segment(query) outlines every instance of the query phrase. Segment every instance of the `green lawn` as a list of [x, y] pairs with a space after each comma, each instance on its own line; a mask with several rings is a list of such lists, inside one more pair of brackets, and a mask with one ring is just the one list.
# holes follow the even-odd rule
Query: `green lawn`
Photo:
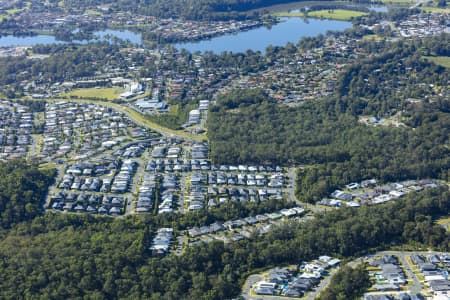
[[14, 9], [10, 9], [6, 11], [8, 15], [12, 15], [17, 13], [23, 10], [24, 9], [15, 8]]
[[383, 3], [386, 4], [394, 3], [401, 4], [414, 4], [418, 2], [414, 0], [382, 0]]
[[438, 65], [440, 65], [442, 66], [450, 69], [450, 57], [446, 56], [424, 56], [423, 58], [427, 59], [433, 62]]
[[[318, 18], [332, 19], [339, 20], [349, 20], [352, 18], [362, 16], [368, 13], [357, 11], [341, 9], [329, 10], [324, 9], [324, 10], [313, 11], [307, 13], [307, 17]], [[283, 17], [303, 17], [306, 15], [302, 12], [281, 12], [273, 14], [274, 16]]]
[[347, 10], [341, 9], [338, 9], [334, 10], [320, 10], [316, 11], [308, 12], [307, 17], [320, 18], [331, 19], [340, 20], [349, 20], [353, 18], [358, 17], [365, 15], [367, 15], [367, 13], [358, 11]]
[[370, 34], [363, 36], [363, 38], [364, 40], [379, 41], [383, 40], [383, 37], [378, 36], [380, 35], [374, 34]]
[[169, 108], [169, 113], [173, 115], [177, 115], [179, 111], [179, 105], [170, 105]]
[[102, 13], [98, 11], [90, 9], [89, 9], [85, 11], [86, 14], [97, 15], [102, 15]]
[[33, 139], [36, 141], [36, 154], [38, 154], [42, 151], [43, 139], [43, 135], [41, 134], [32, 134]]
[[435, 13], [450, 13], [450, 8], [446, 8], [430, 7], [426, 6], [424, 7], [420, 7], [420, 9], [426, 12]]
[[115, 100], [119, 99], [119, 95], [124, 92], [124, 88], [119, 88], [115, 87], [113, 88], [92, 88], [76, 89], [68, 93], [63, 94], [60, 96], [65, 97], [69, 97], [90, 98], [96, 98], [110, 100]]
[[57, 168], [58, 165], [55, 163], [43, 163], [39, 165], [39, 169], [42, 170], [54, 169]]

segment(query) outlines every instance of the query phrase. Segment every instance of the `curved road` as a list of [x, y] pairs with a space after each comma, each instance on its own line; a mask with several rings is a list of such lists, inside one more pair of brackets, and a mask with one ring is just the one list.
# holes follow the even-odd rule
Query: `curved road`
[[[412, 279], [412, 284], [408, 284], [408, 291], [412, 293], [419, 293], [423, 291], [422, 282], [418, 279], [406, 257], [415, 254], [427, 255], [434, 254], [441, 255], [441, 252], [429, 251], [384, 251], [373, 254], [378, 256], [383, 255], [393, 255], [397, 256], [408, 278]], [[255, 274], [249, 276], [244, 285], [242, 292], [243, 299], [258, 300], [266, 300], [297, 299], [299, 298], [289, 298], [276, 296], [252, 295], [250, 294], [250, 290], [253, 285], [259, 281], [265, 280], [261, 274]], [[336, 273], [339, 268], [336, 268], [331, 271], [329, 276], [325, 277], [318, 286], [311, 292], [307, 294], [305, 298], [301, 299], [313, 300], [327, 287], [331, 280], [332, 276]], [[347, 265], [353, 267], [365, 260], [361, 257], [347, 263]]]
[[[56, 98], [48, 99], [44, 101], [51, 102], [55, 102], [62, 101], [71, 102], [86, 103], [95, 104], [107, 107], [112, 108], [121, 112], [131, 119], [134, 122], [138, 125], [151, 130], [159, 133], [164, 136], [178, 137], [190, 140], [203, 141], [207, 139], [206, 136], [193, 134], [184, 132], [179, 130], [174, 130], [160, 125], [150, 121], [144, 117], [141, 113], [132, 108], [127, 105], [118, 104], [118, 103], [104, 101], [100, 100], [78, 99]], [[36, 101], [41, 101], [39, 100], [33, 99]]]
[[110, 107], [123, 113], [128, 117], [134, 122], [139, 125], [159, 133], [164, 136], [177, 137], [184, 138], [184, 139], [201, 141], [206, 139], [206, 136], [202, 136], [188, 133], [181, 131], [168, 128], [155, 123], [148, 120], [139, 112], [130, 107], [115, 103], [100, 101], [95, 101], [96, 104], [105, 106]]

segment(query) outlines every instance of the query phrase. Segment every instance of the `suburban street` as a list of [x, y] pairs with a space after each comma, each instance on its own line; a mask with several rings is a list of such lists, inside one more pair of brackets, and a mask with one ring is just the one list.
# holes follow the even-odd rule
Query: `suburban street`
[[303, 204], [299, 201], [297, 199], [295, 195], [296, 177], [296, 168], [294, 167], [289, 167], [288, 175], [289, 177], [289, 181], [288, 185], [289, 193], [290, 200], [299, 204], [301, 205]]
[[325, 277], [320, 283], [318, 287], [316, 287], [313, 291], [308, 294], [307, 295], [306, 300], [314, 300], [329, 284], [332, 278], [339, 268], [335, 268], [337, 269], [332, 269], [329, 275], [330, 276]]
[[58, 165], [58, 166], [56, 169], [57, 172], [55, 178], [55, 182], [49, 187], [47, 195], [44, 206], [44, 210], [50, 203], [51, 194], [52, 196], [56, 191], [58, 180], [61, 176], [62, 173], [63, 175], [64, 165]]
[[[76, 103], [92, 103], [103, 106], [107, 107], [112, 108], [122, 113], [132, 120], [136, 124], [150, 130], [157, 132], [163, 136], [176, 137], [183, 138], [189, 140], [201, 140], [205, 139], [201, 136], [187, 133], [178, 130], [174, 130], [162, 126], [152, 122], [146, 119], [143, 114], [130, 107], [123, 105], [111, 102], [96, 100], [76, 99]], [[71, 101], [70, 99], [58, 98], [53, 99], [48, 99], [45, 101], [50, 102]]]
[[[412, 267], [408, 261], [407, 257], [413, 254], [417, 254], [425, 256], [434, 254], [439, 255], [443, 254], [442, 252], [430, 251], [381, 251], [365, 257], [358, 258], [347, 263], [348, 266], [354, 267], [365, 260], [368, 257], [388, 255], [392, 255], [397, 256], [406, 273], [407, 277], [413, 281], [408, 284], [408, 292], [415, 294], [423, 292], [422, 284], [413, 271]], [[249, 276], [244, 285], [242, 291], [242, 295], [244, 299], [255, 300], [270, 300], [293, 299], [299, 299], [297, 298], [292, 298], [277, 296], [255, 295], [251, 295], [251, 287], [260, 281], [264, 280], [263, 274], [254, 274]], [[333, 275], [336, 273], [339, 268], [331, 270], [330, 276], [325, 277], [317, 287], [313, 291], [309, 293], [302, 299], [309, 300], [314, 300], [329, 284]], [[385, 292], [374, 292], [370, 294], [385, 294]], [[397, 291], [392, 293], [398, 293]]]
[[404, 251], [383, 251], [376, 254], [381, 255], [394, 255], [398, 257], [402, 265], [403, 265], [408, 277], [412, 279], [413, 281], [412, 285], [408, 285], [408, 290], [413, 293], [417, 293], [421, 291], [422, 289], [422, 284], [414, 273], [411, 267], [406, 258], [407, 255], [411, 255], [413, 253], [424, 255], [437, 254], [441, 254], [440, 252], [436, 252], [419, 251], [410, 252]]
[[[264, 280], [263, 276], [259, 274], [255, 274], [249, 276], [244, 285], [242, 295], [245, 299], [254, 300], [267, 300], [298, 299], [296, 298], [292, 298], [281, 296], [276, 296], [258, 295], [252, 296], [250, 292], [252, 286], [258, 282]], [[336, 272], [338, 268], [332, 270], [329, 275], [323, 279], [319, 285], [311, 292], [306, 295], [307, 296], [301, 299], [309, 300], [313, 300], [327, 287], [330, 282], [332, 277]]]
[[405, 257], [405, 253], [403, 252], [399, 252], [397, 256], [399, 257], [400, 261], [405, 268], [406, 272], [407, 272], [407, 276], [413, 280], [413, 285], [410, 285], [408, 289], [411, 292], [415, 293], [419, 293], [422, 289], [421, 283], [420, 282], [417, 277], [412, 270], [410, 265], [407, 261]]
[[133, 213], [133, 208], [132, 210], [135, 194], [137, 196], [140, 183], [145, 173], [146, 162], [147, 160], [146, 159], [148, 155], [148, 151], [144, 151], [143, 155], [138, 159], [138, 167], [133, 179], [131, 189], [131, 193], [129, 193], [127, 205], [125, 211], [125, 215], [132, 213]]
[[[264, 297], [268, 297], [265, 299], [269, 299], [269, 296], [252, 296], [250, 295], [251, 287], [256, 283], [263, 280], [263, 276], [259, 275], [260, 274], [256, 274], [254, 275], [250, 275], [246, 281], [243, 289], [242, 296], [246, 299], [253, 300], [260, 299], [264, 299]], [[278, 298], [280, 297], [270, 297], [270, 299], [273, 299]]]

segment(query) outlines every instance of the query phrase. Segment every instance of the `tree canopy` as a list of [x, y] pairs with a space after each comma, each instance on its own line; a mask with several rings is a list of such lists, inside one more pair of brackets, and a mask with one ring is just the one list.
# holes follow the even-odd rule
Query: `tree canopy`
[[368, 272], [363, 264], [360, 264], [353, 268], [347, 265], [338, 270], [338, 271], [332, 278], [330, 284], [319, 296], [319, 300], [345, 300], [360, 299], [364, 292], [370, 287], [370, 283], [369, 276]]
[[39, 170], [37, 166], [27, 164], [23, 161], [11, 161], [6, 163], [0, 162], [0, 227], [5, 228], [9, 228], [14, 224], [32, 219], [43, 212], [44, 200], [49, 187], [56, 173], [52, 170], [46, 171]]

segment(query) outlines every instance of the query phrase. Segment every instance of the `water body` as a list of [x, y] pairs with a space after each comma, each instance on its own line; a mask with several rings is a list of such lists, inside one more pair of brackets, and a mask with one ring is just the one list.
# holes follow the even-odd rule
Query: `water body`
[[33, 46], [39, 44], [41, 44], [64, 43], [56, 40], [54, 36], [46, 35], [39, 35], [33, 36], [19, 37], [8, 35], [9, 36], [4, 36], [0, 37], [0, 46], [2, 47], [17, 46]]
[[[300, 38], [307, 36], [315, 36], [319, 34], [325, 34], [328, 30], [341, 31], [353, 27], [350, 22], [331, 20], [309, 19], [304, 19], [296, 17], [290, 18], [283, 18], [283, 22], [276, 24], [269, 28], [265, 27], [256, 28], [246, 31], [216, 37], [209, 40], [175, 44], [174, 46], [179, 49], [184, 48], [192, 52], [201, 51], [212, 51], [216, 53], [220, 53], [225, 51], [238, 52], [244, 52], [249, 49], [264, 52], [267, 46], [271, 45], [278, 46], [283, 46], [290, 42], [296, 44]], [[63, 43], [66, 42], [56, 40], [54, 36], [46, 35], [38, 35], [34, 36], [21, 37], [7, 36], [0, 37], [0, 47], [15, 46], [32, 46], [40, 44]], [[83, 44], [98, 41], [113, 41], [112, 37], [127, 41], [140, 45], [142, 44], [142, 35], [128, 30], [108, 30], [95, 32], [96, 40], [73, 41], [74, 43]]]
[[[54, 36], [48, 35], [37, 35], [33, 36], [17, 37], [10, 35], [0, 37], [0, 47], [21, 46], [34, 46], [40, 44], [54, 44], [52, 43], [60, 44], [67, 43], [63, 41], [58, 41]], [[115, 37], [122, 40], [127, 41], [127, 40], [135, 44], [142, 44], [142, 38], [141, 34], [138, 34], [128, 30], [112, 30], [108, 29], [103, 31], [93, 32], [97, 39], [91, 40], [82, 40], [84, 41], [76, 40], [72, 43], [85, 44], [90, 42], [101, 41], [111, 41], [111, 37]]]
[[276, 46], [283, 46], [290, 42], [295, 44], [303, 37], [309, 37], [316, 36], [320, 34], [324, 34], [328, 31], [342, 31], [352, 27], [351, 22], [331, 20], [311, 19], [304, 19], [296, 17], [283, 18], [283, 22], [273, 25], [271, 28], [263, 27], [228, 35], [220, 36], [207, 40], [174, 44], [177, 49], [185, 49], [191, 52], [201, 51], [199, 52], [211, 51], [215, 53], [220, 53], [225, 51], [238, 52], [244, 52], [249, 49], [256, 51], [264, 52], [267, 46], [271, 45]]
[[368, 6], [368, 9], [372, 11], [379, 12], [388, 12], [388, 8], [387, 6], [379, 5], [370, 5], [372, 6]]
[[112, 36], [122, 40], [132, 42], [130, 43], [141, 45], [142, 43], [142, 35], [128, 30], [117, 30], [105, 29], [107, 30], [95, 32], [94, 34], [101, 40], [110, 40], [107, 36]]

